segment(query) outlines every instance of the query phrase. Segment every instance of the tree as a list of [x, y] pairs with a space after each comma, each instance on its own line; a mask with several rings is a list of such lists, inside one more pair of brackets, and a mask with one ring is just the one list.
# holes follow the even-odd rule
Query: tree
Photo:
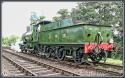
[[37, 14], [35, 13], [37, 12], [31, 12], [31, 17], [30, 18], [31, 24], [35, 24], [38, 18]]
[[116, 26], [114, 25], [119, 24], [121, 27], [123, 23], [123, 19], [122, 15], [123, 11], [123, 6], [122, 2], [81, 2], [80, 4], [79, 2], [77, 7], [72, 9], [71, 15], [73, 18], [76, 17], [80, 19], [84, 22], [86, 23], [97, 24], [107, 25], [111, 25]]
[[11, 45], [16, 43], [17, 39], [19, 39], [19, 37], [15, 35], [10, 35], [12, 36], [2, 38], [2, 46], [11, 46]]
[[60, 9], [57, 13], [59, 14], [61, 19], [66, 19], [64, 18], [69, 17], [69, 16], [68, 12], [69, 14], [68, 9]]
[[70, 17], [68, 10], [69, 9], [61, 9], [56, 13], [60, 15], [61, 16], [57, 16], [53, 17], [53, 20], [56, 21], [62, 20], [68, 17]]
[[39, 21], [43, 21], [41, 20], [45, 19], [45, 16], [39, 16]]
[[45, 16], [38, 16], [36, 12], [31, 12], [31, 18], [30, 16], [31, 25], [34, 24], [39, 23], [37, 22], [43, 21], [44, 18], [45, 20]]
[[53, 16], [53, 21], [57, 21], [61, 20], [61, 18], [56, 16], [54, 18]]

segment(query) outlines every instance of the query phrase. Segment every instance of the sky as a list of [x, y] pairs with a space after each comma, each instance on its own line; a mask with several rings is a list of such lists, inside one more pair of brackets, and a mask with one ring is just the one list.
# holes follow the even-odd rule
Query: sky
[[31, 12], [35, 12], [39, 15], [42, 15], [46, 17], [45, 20], [52, 20], [52, 17], [57, 16], [58, 16], [57, 13], [58, 10], [59, 12], [59, 9], [63, 9], [64, 8], [69, 10], [70, 13], [71, 9], [76, 7], [77, 6], [77, 2], [5, 2], [3, 3], [2, 4], [2, 37], [4, 37], [14, 35], [21, 36], [25, 31], [26, 33], [26, 27], [29, 26], [30, 22], [30, 18]]

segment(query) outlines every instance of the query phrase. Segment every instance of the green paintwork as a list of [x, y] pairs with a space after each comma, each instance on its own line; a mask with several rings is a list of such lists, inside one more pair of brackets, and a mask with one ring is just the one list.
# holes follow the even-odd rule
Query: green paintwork
[[54, 23], [44, 25], [40, 25], [42, 26], [40, 30], [45, 31], [58, 28], [60, 27], [60, 22], [52, 22]]
[[39, 35], [37, 31], [38, 26], [33, 26], [33, 31], [32, 35], [33, 39], [33, 42], [38, 42], [38, 35]]
[[52, 22], [51, 24], [41, 25], [41, 31], [45, 31], [54, 29], [66, 27], [74, 25], [73, 24], [73, 23], [71, 19], [64, 19], [66, 20], [62, 20], [57, 22]]
[[[94, 43], [95, 37], [98, 32], [101, 32], [102, 36], [104, 40], [102, 41], [105, 43], [107, 43], [107, 41], [110, 37], [111, 39], [111, 27], [107, 26], [91, 25], [83, 24], [73, 25], [72, 20], [69, 19], [69, 20], [60, 21], [52, 23], [45, 25], [41, 25], [41, 31], [39, 35], [40, 39], [39, 37], [39, 42], [42, 44], [79, 44], [90, 43], [88, 42]], [[91, 34], [91, 36], [89, 37], [86, 35]], [[108, 37], [105, 35], [109, 34], [109, 37]]]
[[[67, 19], [60, 21], [51, 23], [49, 24], [44, 25], [40, 25], [40, 32], [37, 31], [37, 27], [35, 26], [32, 27], [33, 31], [32, 35], [33, 39], [33, 43], [34, 45], [36, 41], [36, 43], [45, 44], [82, 44], [92, 42], [90, 43], [95, 43], [95, 37], [98, 32], [101, 32], [103, 38], [103, 42], [106, 43], [107, 43], [108, 39], [111, 38], [112, 34], [111, 31], [111, 27], [109, 26], [99, 25], [101, 26], [97, 25], [81, 24], [73, 25], [73, 23], [71, 19]], [[90, 34], [89, 38], [88, 35], [88, 34]], [[107, 35], [107, 34], [109, 34], [108, 38]]]
[[[85, 25], [84, 27], [85, 31], [84, 38], [85, 42], [94, 42], [96, 34], [98, 33], [96, 32], [101, 32], [101, 34], [103, 38], [103, 42], [107, 43], [107, 41], [110, 37], [111, 39], [112, 34], [111, 33], [111, 27], [106, 27], [102, 26], [104, 27], [100, 26], [95, 26], [89, 25]], [[86, 35], [91, 34], [91, 36], [89, 37]], [[108, 38], [107, 35], [107, 34], [109, 34]]]

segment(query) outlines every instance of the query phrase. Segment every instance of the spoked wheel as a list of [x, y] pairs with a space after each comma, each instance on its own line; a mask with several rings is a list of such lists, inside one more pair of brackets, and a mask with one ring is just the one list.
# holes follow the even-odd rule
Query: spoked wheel
[[20, 48], [22, 53], [25, 52], [25, 49], [22, 45]]
[[105, 62], [107, 57], [107, 55], [106, 51], [105, 51], [98, 46], [103, 42], [103, 40], [102, 36], [100, 32], [99, 31], [95, 37], [95, 41], [97, 44], [97, 45], [94, 49], [92, 53], [91, 55], [90, 53], [90, 57], [93, 63], [94, 61], [96, 63], [101, 61]]
[[33, 54], [37, 54], [38, 51], [35, 49], [32, 51]]
[[20, 47], [22, 54], [24, 52], [24, 48], [22, 47]]
[[103, 51], [100, 53], [101, 61], [105, 63], [107, 58], [107, 52], [105, 51]]
[[22, 54], [24, 51], [22, 48], [21, 50]]
[[[28, 52], [34, 54], [38, 53], [37, 52], [36, 48], [29, 48]], [[32, 50], [31, 51], [31, 49], [32, 49]]]
[[51, 48], [47, 47], [46, 46], [45, 53], [45, 57], [48, 58], [51, 56]]
[[41, 55], [41, 50], [39, 46], [38, 51], [38, 53], [37, 53], [40, 57]]
[[25, 48], [24, 52], [27, 53], [27, 50]]
[[101, 62], [105, 62], [107, 58], [107, 52], [101, 49], [98, 48], [100, 47], [96, 48], [95, 48], [93, 52], [90, 56], [90, 57], [92, 61], [92, 62], [97, 63], [101, 61]]
[[79, 49], [73, 52], [73, 58], [75, 63], [78, 64], [82, 64], [84, 60], [83, 59], [83, 54], [84, 54], [82, 50], [83, 49]]
[[57, 56], [58, 60], [64, 60], [66, 54], [66, 50], [62, 48], [58, 49], [56, 53], [56, 58]]

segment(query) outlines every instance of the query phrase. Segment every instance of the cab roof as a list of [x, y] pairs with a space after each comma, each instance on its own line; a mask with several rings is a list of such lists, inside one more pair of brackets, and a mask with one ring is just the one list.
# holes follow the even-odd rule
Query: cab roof
[[50, 21], [45, 20], [40, 22], [39, 22], [33, 26], [36, 26], [40, 24], [48, 24], [52, 22]]

